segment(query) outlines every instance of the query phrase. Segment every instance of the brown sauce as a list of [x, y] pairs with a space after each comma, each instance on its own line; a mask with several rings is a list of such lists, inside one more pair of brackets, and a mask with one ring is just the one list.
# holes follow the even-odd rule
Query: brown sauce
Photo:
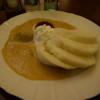
[[[68, 71], [63, 69], [50, 66], [47, 66], [40, 63], [36, 56], [36, 54], [34, 44], [31, 37], [33, 37], [32, 29], [33, 25], [35, 25], [39, 22], [44, 21], [44, 19], [35, 19], [28, 21], [21, 25], [15, 27], [11, 32], [9, 38], [2, 51], [3, 51], [3, 55], [5, 60], [12, 69], [19, 74], [29, 79], [36, 80], [52, 80], [63, 79], [67, 77], [72, 76], [75, 74], [80, 72], [81, 71], [77, 71], [73, 73], [73, 71]], [[61, 22], [54, 21], [45, 19], [45, 21], [47, 21], [51, 23], [55, 27], [61, 27], [69, 29], [75, 29], [74, 27], [68, 24]], [[19, 36], [19, 34], [21, 34], [20, 37], [22, 38], [17, 37]], [[21, 36], [24, 36], [24, 38], [22, 37]], [[27, 39], [28, 38], [30, 39]], [[27, 40], [24, 40], [25, 39]]]

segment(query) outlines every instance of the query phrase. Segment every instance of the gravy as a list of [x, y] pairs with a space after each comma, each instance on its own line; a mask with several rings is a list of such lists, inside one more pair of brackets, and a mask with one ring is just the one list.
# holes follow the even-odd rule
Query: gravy
[[[33, 25], [35, 25], [39, 22], [43, 21], [47, 21], [52, 24], [53, 24], [54, 27], [61, 27], [69, 29], [74, 29], [76, 28], [68, 24], [62, 22], [50, 20], [44, 19], [32, 19], [34, 20], [30, 20], [21, 25], [15, 27], [11, 32], [9, 38], [2, 51], [3, 51], [3, 55], [5, 60], [12, 69], [19, 74], [29, 79], [36, 80], [53, 80], [62, 79], [73, 75], [77, 73], [77, 72], [74, 71], [74, 74], [73, 71], [68, 71], [61, 68], [51, 67], [53, 66], [47, 66], [40, 63], [36, 56], [36, 54], [34, 44], [31, 37], [33, 37], [33, 33], [32, 29]], [[21, 34], [22, 36], [26, 36], [27, 38], [30, 37], [28, 41], [28, 38], [27, 41], [23, 41], [23, 39], [16, 36], [20, 36], [17, 34]]]

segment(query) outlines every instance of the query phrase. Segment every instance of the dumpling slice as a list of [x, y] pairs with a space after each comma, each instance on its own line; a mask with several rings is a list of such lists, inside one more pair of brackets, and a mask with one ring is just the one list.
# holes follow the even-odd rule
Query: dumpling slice
[[92, 56], [97, 52], [98, 48], [98, 47], [97, 43], [92, 43], [94, 44], [90, 43], [84, 43], [76, 41], [66, 37], [64, 37], [60, 35], [56, 35], [56, 39], [57, 38], [55, 42], [57, 41], [61, 46], [61, 47], [67, 51], [68, 51], [74, 54], [78, 55], [82, 56], [80, 55], [85, 56]]
[[47, 65], [58, 67], [61, 67], [65, 69], [77, 69], [75, 67], [69, 64], [63, 62], [59, 59], [56, 57], [52, 55], [48, 52], [45, 50], [46, 49], [38, 45], [36, 47], [37, 56], [41, 63], [43, 63]]
[[83, 31], [79, 30], [75, 29], [77, 30], [69, 30], [62, 28], [54, 28], [54, 33], [58, 33], [57, 34], [67, 38], [69, 38], [76, 41], [84, 43], [89, 43], [94, 44], [92, 43], [97, 43], [97, 34], [95, 33], [90, 32], [86, 32], [82, 30]]
[[84, 68], [85, 68], [94, 64], [95, 64], [96, 60], [95, 62], [95, 57], [93, 56], [85, 56], [87, 57], [82, 56], [78, 56], [69, 52], [66, 50], [57, 46], [58, 45], [54, 45], [56, 44], [51, 41], [47, 41], [47, 43], [45, 47], [46, 49], [47, 47], [48, 53], [49, 53], [53, 56], [55, 56], [55, 57], [63, 62], [66, 62], [64, 63], [69, 64], [75, 66], [77, 69], [77, 67]]
[[44, 25], [37, 27], [35, 31], [34, 32], [34, 41], [36, 49], [38, 59], [43, 63], [48, 65], [61, 67], [67, 69], [84, 68], [90, 67], [96, 63], [95, 54], [97, 50], [96, 37], [95, 35], [91, 35], [90, 37], [85, 34], [85, 35], [83, 34], [81, 35], [75, 31], [76, 32], [72, 31], [73, 32], [64, 29], [58, 28], [52, 28], [49, 26]]

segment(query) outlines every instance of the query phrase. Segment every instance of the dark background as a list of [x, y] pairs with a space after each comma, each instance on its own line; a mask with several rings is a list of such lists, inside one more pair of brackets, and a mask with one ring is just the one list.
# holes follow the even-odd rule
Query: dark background
[[60, 1], [59, 8], [61, 10], [74, 13], [80, 15], [89, 19], [93, 21], [99, 25], [100, 25], [100, 0], [58, 0]]

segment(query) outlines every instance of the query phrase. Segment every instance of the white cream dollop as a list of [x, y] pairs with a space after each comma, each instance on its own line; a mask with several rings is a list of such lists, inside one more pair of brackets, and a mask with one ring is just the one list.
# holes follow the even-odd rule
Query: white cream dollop
[[98, 47], [96, 39], [96, 34], [92, 33], [90, 34], [89, 32], [88, 34], [80, 31], [74, 30], [69, 30], [61, 28], [53, 28], [49, 26], [45, 25], [40, 25], [42, 26], [38, 26], [35, 30], [34, 28], [34, 41], [36, 49], [37, 56], [40, 61], [45, 64], [53, 66], [61, 67], [67, 69], [85, 68], [89, 67], [95, 64], [96, 62], [95, 54], [96, 54]]

